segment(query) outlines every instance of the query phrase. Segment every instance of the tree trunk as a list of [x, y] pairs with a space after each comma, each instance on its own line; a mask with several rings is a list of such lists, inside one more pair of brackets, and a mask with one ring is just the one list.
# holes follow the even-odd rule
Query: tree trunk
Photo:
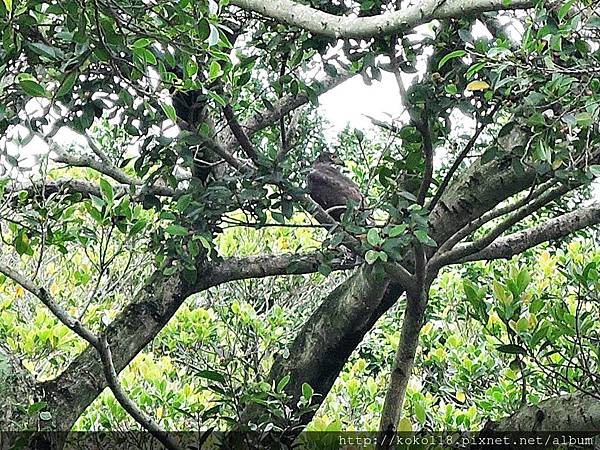
[[424, 324], [426, 306], [428, 297], [424, 289], [418, 296], [407, 295], [407, 303], [401, 331], [400, 340], [393, 364], [388, 385], [388, 389], [385, 399], [380, 425], [380, 435], [378, 439], [378, 449], [388, 448], [392, 437], [397, 429], [398, 422], [401, 416], [406, 390], [412, 371], [415, 357], [418, 346], [420, 332]]
[[[285, 391], [293, 397], [288, 405], [292, 410], [296, 409], [297, 400], [302, 395], [301, 388], [303, 383], [309, 383], [320, 396], [316, 401], [321, 404], [350, 355], [383, 314], [394, 304], [405, 290], [396, 280], [374, 280], [368, 268], [361, 268], [327, 297], [304, 325], [291, 345], [288, 358], [277, 358], [271, 372], [271, 380], [276, 382], [288, 373], [292, 377]], [[528, 137], [519, 129], [499, 140], [506, 151], [489, 163], [474, 162], [446, 191], [429, 218], [430, 234], [436, 242], [441, 243], [468, 223], [507, 199], [529, 187], [535, 178], [535, 171], [527, 169], [518, 174], [513, 171], [511, 149], [523, 143]], [[302, 418], [304, 423], [308, 423], [314, 414], [307, 414]], [[302, 429], [298, 427], [291, 433], [298, 434]], [[410, 266], [411, 262], [408, 258], [406, 264]]]

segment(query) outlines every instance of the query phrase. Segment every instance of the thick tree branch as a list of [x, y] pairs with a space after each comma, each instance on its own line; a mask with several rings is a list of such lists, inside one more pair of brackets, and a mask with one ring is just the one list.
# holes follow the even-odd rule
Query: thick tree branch
[[[24, 184], [9, 185], [6, 190], [13, 194], [23, 191], [27, 192], [30, 198], [42, 197], [46, 198], [53, 194], [63, 193], [68, 194], [76, 193], [80, 194], [84, 198], [88, 198], [91, 194], [101, 198], [102, 193], [98, 185], [88, 181], [76, 179], [64, 178], [60, 178], [55, 180], [46, 180]], [[124, 192], [127, 187], [122, 186]], [[118, 186], [115, 190], [120, 190]]]
[[549, 203], [563, 195], [573, 188], [568, 185], [563, 185], [546, 192], [527, 204], [505, 219], [491, 230], [483, 237], [476, 241], [459, 246], [435, 257], [431, 262], [432, 267], [439, 268], [456, 260], [460, 260], [470, 254], [476, 253], [489, 245], [511, 227]]
[[[226, 282], [237, 280], [279, 275], [316, 273], [324, 255], [318, 252], [299, 255], [286, 254], [280, 255], [267, 255], [235, 258], [213, 263], [199, 269], [199, 283], [193, 286], [187, 283], [179, 273], [166, 278], [159, 269], [151, 276], [132, 302], [125, 307], [100, 337], [111, 343], [112, 360], [117, 373], [124, 369], [129, 363], [156, 335], [166, 324], [184, 301], [191, 295]], [[55, 379], [43, 383], [43, 389], [47, 394], [46, 400], [51, 410], [56, 411], [55, 422], [50, 428], [57, 430], [68, 430], [85, 409], [102, 391], [106, 386], [106, 380], [102, 375], [104, 368], [94, 347], [88, 347]], [[354, 267], [359, 263], [351, 259], [334, 259], [330, 264], [333, 270], [346, 270]]]
[[105, 164], [91, 157], [85, 155], [81, 156], [76, 156], [70, 155], [63, 151], [53, 147], [58, 156], [53, 160], [58, 163], [63, 163], [73, 167], [85, 167], [90, 168], [102, 174], [107, 176], [120, 183], [130, 186], [137, 186], [155, 195], [171, 197], [175, 196], [175, 190], [166, 186], [150, 185], [146, 185], [144, 181], [126, 174], [126, 173], [112, 165]]
[[[226, 259], [222, 262], [213, 264], [208, 270], [210, 279], [208, 287], [213, 287], [223, 283], [237, 280], [261, 278], [269, 276], [316, 273], [325, 256], [322, 252], [312, 252], [304, 254], [265, 255]], [[347, 270], [355, 267], [361, 263], [353, 258], [340, 259], [335, 257], [329, 264], [332, 270]]]
[[510, 431], [537, 432], [577, 432], [598, 434], [600, 429], [600, 403], [593, 397], [580, 393], [576, 393], [552, 398], [542, 401], [536, 405], [522, 407], [509, 417], [492, 425], [489, 429], [494, 432]]
[[498, 239], [480, 251], [463, 258], [458, 262], [499, 259], [504, 258], [510, 258], [542, 243], [561, 238], [566, 236], [572, 233], [600, 223], [600, 203], [594, 203], [594, 204], [549, 220], [542, 224], [524, 231], [512, 234]]
[[335, 16], [291, 0], [230, 0], [231, 4], [246, 10], [252, 11], [277, 21], [308, 30], [315, 34], [338, 38], [368, 38], [402, 32], [435, 19], [456, 18], [490, 11], [524, 9], [532, 7], [533, 1], [515, 0], [508, 2], [501, 0], [425, 0], [404, 9], [375, 16], [363, 17]]

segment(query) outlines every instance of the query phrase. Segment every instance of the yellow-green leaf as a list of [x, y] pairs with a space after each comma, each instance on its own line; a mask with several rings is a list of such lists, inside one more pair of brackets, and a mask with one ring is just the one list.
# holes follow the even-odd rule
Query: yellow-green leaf
[[469, 91], [481, 91], [489, 88], [491, 86], [485, 81], [477, 80], [469, 83], [465, 88]]
[[413, 430], [412, 424], [409, 418], [405, 417], [399, 421], [398, 428], [398, 432], [412, 432]]

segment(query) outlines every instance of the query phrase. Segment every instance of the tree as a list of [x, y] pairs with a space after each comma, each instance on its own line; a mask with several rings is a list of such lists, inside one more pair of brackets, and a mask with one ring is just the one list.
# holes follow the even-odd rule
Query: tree
[[[89, 344], [56, 378], [41, 383], [23, 373], [15, 356], [3, 356], [14, 374], [13, 404], [32, 386], [30, 397], [49, 411], [39, 426], [66, 431], [107, 385], [124, 408], [169, 448], [177, 448], [168, 435], [130, 400], [117, 381], [117, 374], [155, 337], [189, 296], [233, 280], [352, 269], [350, 276], [322, 301], [290, 345], [288, 358], [280, 355], [272, 366], [271, 382], [287, 379], [288, 408], [295, 410], [307, 386], [323, 400], [349, 356], [376, 322], [404, 294], [407, 298], [400, 342], [391, 374], [380, 430], [386, 433], [396, 430], [422, 327], [426, 324], [429, 287], [443, 267], [468, 261], [503, 259], [599, 223], [599, 203], [584, 205], [575, 197], [598, 173], [598, 16], [592, 2], [429, 1], [414, 7], [399, 2], [365, 1], [336, 5], [325, 2], [298, 3], [291, 0], [208, 2], [68, 1], [56, 3], [33, 0], [0, 3], [4, 26], [0, 68], [3, 81], [0, 126], [8, 144], [25, 146], [36, 137], [51, 148], [39, 177], [25, 178], [9, 145], [3, 154], [15, 177], [4, 180], [3, 240], [14, 252], [0, 264], [0, 272], [39, 299], [60, 322]], [[309, 117], [295, 112], [358, 73], [368, 82], [381, 78], [381, 69], [394, 74], [408, 119], [381, 125], [398, 140], [382, 150], [364, 186], [370, 208], [351, 204], [338, 222], [305, 194], [302, 173], [313, 139], [307, 132]], [[155, 262], [152, 273], [131, 279], [135, 294], [109, 324], [85, 319], [86, 307], [74, 314], [44, 283], [39, 269], [50, 252], [69, 254], [76, 247], [87, 249], [96, 273], [96, 287], [89, 296], [92, 305], [115, 264], [135, 242], [144, 240]], [[244, 211], [240, 225], [262, 228], [274, 224], [293, 227], [292, 218], [300, 210], [308, 215], [305, 224], [326, 230], [320, 251], [223, 259], [213, 243], [235, 211]], [[84, 148], [61, 146], [55, 136], [67, 127], [85, 138]], [[459, 111], [476, 124], [466, 141], [452, 135], [459, 125], [451, 113]], [[526, 219], [543, 210], [551, 215], [545, 222], [530, 226]], [[444, 153], [452, 155], [452, 164], [435, 171], [434, 161]], [[405, 86], [403, 74], [419, 72], [418, 64], [426, 65], [415, 82]], [[525, 29], [518, 41], [502, 18]], [[471, 30], [483, 25], [492, 38], [474, 38]], [[32, 426], [15, 412], [11, 420], [21, 428]], [[324, 70], [319, 81], [308, 78], [314, 65]], [[67, 176], [55, 177], [57, 164], [69, 168]], [[429, 24], [431, 33], [414, 31], [421, 24]], [[35, 263], [21, 268], [19, 257]], [[287, 433], [293, 438], [302, 427], [295, 427]], [[301, 417], [304, 424], [312, 418], [310, 411]], [[248, 422], [257, 409], [247, 408]]]

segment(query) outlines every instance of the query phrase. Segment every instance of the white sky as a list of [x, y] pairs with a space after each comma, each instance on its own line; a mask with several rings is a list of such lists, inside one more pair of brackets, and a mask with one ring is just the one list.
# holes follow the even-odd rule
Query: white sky
[[403, 112], [394, 76], [387, 72], [382, 72], [382, 82], [373, 81], [371, 86], [366, 85], [360, 76], [356, 76], [321, 96], [320, 100], [319, 113], [329, 121], [332, 126], [327, 131], [328, 136], [335, 135], [344, 129], [347, 124], [353, 127], [364, 129], [372, 127], [371, 121], [365, 116], [370, 116], [380, 120], [389, 122], [391, 118], [396, 118]]

